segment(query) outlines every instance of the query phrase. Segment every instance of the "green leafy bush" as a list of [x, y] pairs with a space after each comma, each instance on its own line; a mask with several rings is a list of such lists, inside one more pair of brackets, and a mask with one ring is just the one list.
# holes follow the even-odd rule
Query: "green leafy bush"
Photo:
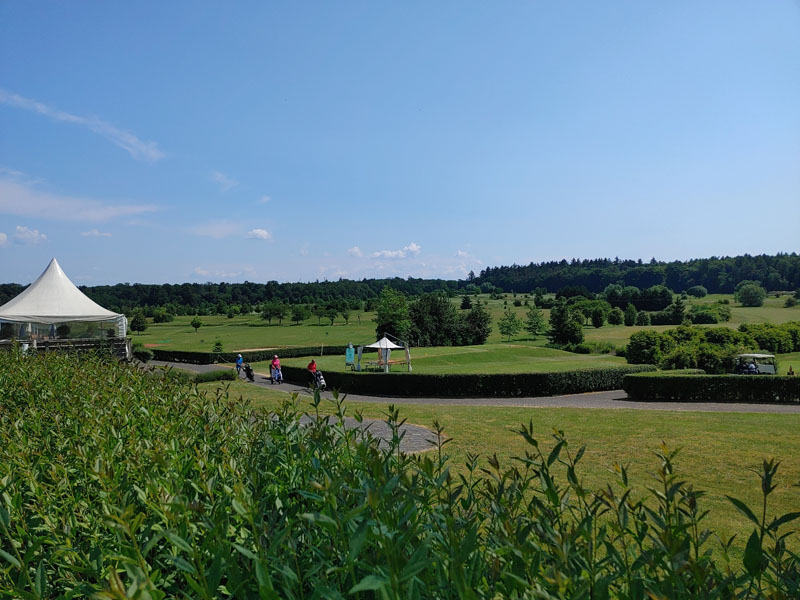
[[580, 470], [585, 447], [572, 449], [562, 431], [554, 432], [546, 448], [530, 424], [517, 430], [527, 447], [524, 455], [509, 465], [469, 454], [463, 475], [451, 473], [442, 428], [435, 424], [436, 450], [417, 456], [399, 452], [401, 418], [391, 406], [386, 419], [391, 436], [385, 444], [345, 424], [345, 405], [336, 398], [332, 417], [321, 417], [319, 396], [303, 422], [295, 400], [269, 415], [222, 394], [203, 394], [172, 378], [155, 378], [126, 365], [51, 354], [32, 357], [0, 352], [0, 552], [0, 595], [6, 598], [392, 598], [671, 598], [797, 598], [798, 557], [786, 549], [786, 528], [799, 514], [772, 515], [769, 500], [776, 481], [777, 462], [767, 460], [758, 474], [764, 499], [755, 511], [734, 497], [729, 502], [755, 524], [740, 564], [730, 559], [731, 541], [720, 545], [704, 525], [703, 492], [694, 489], [676, 469], [676, 452], [663, 447], [656, 455], [652, 491], [644, 497], [635, 492], [624, 465], [616, 465], [617, 478], [596, 491], [585, 487]]
[[213, 371], [198, 373], [194, 374], [193, 381], [196, 383], [201, 383], [215, 381], [232, 381], [237, 379], [236, 371], [232, 369], [222, 369]]

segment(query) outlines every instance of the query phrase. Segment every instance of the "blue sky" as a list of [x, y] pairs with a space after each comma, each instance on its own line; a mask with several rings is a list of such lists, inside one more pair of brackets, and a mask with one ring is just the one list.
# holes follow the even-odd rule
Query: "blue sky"
[[394, 276], [458, 278], [487, 266], [566, 258], [615, 257], [668, 259], [800, 250], [800, 3], [795, 1], [557, 2], [191, 2], [0, 2], [0, 281], [30, 282], [55, 255], [76, 283], [305, 280]]

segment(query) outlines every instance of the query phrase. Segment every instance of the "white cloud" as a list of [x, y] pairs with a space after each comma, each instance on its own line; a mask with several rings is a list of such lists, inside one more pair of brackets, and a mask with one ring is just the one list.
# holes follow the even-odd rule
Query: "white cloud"
[[105, 221], [121, 217], [138, 215], [158, 210], [157, 206], [145, 204], [112, 204], [95, 199], [62, 195], [40, 190], [35, 187], [33, 182], [23, 181], [16, 177], [4, 177], [0, 174], [0, 214], [9, 214], [24, 217], [44, 218], [56, 220], [95, 221]]
[[361, 249], [357, 245], [350, 248], [347, 251], [347, 253], [352, 256], [361, 257], [363, 256], [363, 253]]
[[34, 112], [60, 122], [65, 122], [83, 126], [107, 139], [130, 154], [134, 159], [151, 162], [159, 160], [165, 157], [164, 153], [155, 142], [145, 142], [132, 133], [118, 128], [111, 124], [96, 117], [83, 117], [59, 110], [37, 101], [0, 89], [0, 103], [17, 108]]
[[14, 243], [21, 245], [35, 245], [47, 240], [47, 236], [39, 231], [38, 229], [33, 229], [23, 226], [16, 226], [14, 237]]
[[219, 171], [213, 171], [211, 175], [211, 179], [218, 185], [221, 192], [226, 192], [230, 190], [239, 185], [238, 181], [234, 179], [229, 177], [223, 173]]
[[112, 237], [112, 234], [107, 232], [102, 232], [95, 228], [88, 231], [82, 232], [81, 231], [80, 235], [86, 237]]
[[422, 247], [412, 241], [410, 244], [398, 250], [383, 250], [371, 253], [372, 258], [384, 258], [399, 259], [406, 258], [409, 254], [418, 255]]
[[255, 269], [249, 265], [214, 265], [212, 266], [198, 266], [193, 269], [193, 274], [199, 277], [207, 278], [228, 279], [240, 279], [243, 277], [255, 278], [256, 274]]
[[271, 199], [270, 196], [266, 195], [264, 195], [260, 198], [259, 203], [264, 204], [269, 203]]
[[6, 233], [0, 232], [0, 247], [7, 246], [8, 244], [8, 237]]
[[247, 232], [246, 237], [250, 239], [269, 240], [272, 238], [271, 233], [265, 229], [257, 228]]
[[188, 230], [195, 235], [205, 237], [210, 237], [215, 239], [219, 239], [232, 236], [240, 233], [242, 229], [240, 225], [224, 220], [195, 225]]
[[456, 252], [456, 256], [461, 258], [465, 258], [469, 257], [469, 253], [466, 252], [461, 250], [459, 250]]

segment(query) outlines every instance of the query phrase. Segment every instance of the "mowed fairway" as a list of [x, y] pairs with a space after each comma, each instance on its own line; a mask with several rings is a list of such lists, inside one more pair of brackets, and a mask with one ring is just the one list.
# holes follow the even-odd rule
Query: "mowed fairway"
[[[421, 405], [400, 406], [401, 416], [414, 424], [430, 427], [438, 420], [451, 440], [446, 446], [446, 453], [452, 457], [451, 469], [464, 473], [468, 454], [479, 454], [481, 466], [488, 468], [487, 458], [495, 453], [505, 469], [513, 465], [513, 457], [521, 457], [529, 448], [516, 430], [531, 419], [546, 452], [553, 446], [551, 434], [554, 428], [565, 430], [572, 453], [584, 444], [588, 447], [579, 472], [590, 488], [597, 489], [615, 481], [614, 463], [628, 465], [635, 496], [644, 496], [655, 483], [652, 474], [661, 466], [654, 455], [663, 441], [669, 448], [681, 450], [674, 464], [681, 477], [707, 493], [701, 504], [711, 511], [704, 525], [726, 536], [737, 534], [736, 548], [742, 549], [753, 526], [724, 498], [726, 494], [742, 499], [755, 510], [760, 508], [760, 482], [751, 469], [758, 467], [764, 458], [775, 457], [781, 461], [776, 488], [769, 511], [771, 515], [800, 510], [800, 487], [793, 487], [800, 479], [800, 414], [763, 414], [552, 408], [523, 408]], [[267, 409], [277, 408], [290, 395], [234, 381], [228, 389], [229, 397], [250, 400]], [[389, 403], [352, 403], [347, 412], [361, 411], [365, 417], [384, 418]], [[218, 383], [201, 384], [201, 389], [214, 390], [223, 386]], [[311, 410], [308, 396], [301, 396], [303, 410]], [[324, 401], [323, 411], [332, 411], [332, 402]], [[800, 542], [795, 536], [789, 545], [797, 549]]]
[[[423, 374], [428, 373], [434, 374], [554, 372], [585, 368], [598, 368], [623, 365], [627, 362], [621, 357], [606, 355], [581, 355], [543, 347], [514, 343], [497, 343], [478, 346], [421, 348], [412, 348], [411, 353], [413, 373]], [[344, 354], [333, 356], [323, 356], [316, 359], [320, 369], [324, 371], [344, 371]], [[284, 364], [294, 366], [306, 366], [309, 358], [285, 359]], [[405, 360], [404, 350], [393, 350], [391, 359]], [[377, 360], [377, 354], [367, 354], [362, 357], [362, 363]], [[396, 365], [392, 367], [392, 372], [403, 372], [407, 370], [404, 365]], [[266, 363], [256, 363], [256, 369], [267, 369]]]

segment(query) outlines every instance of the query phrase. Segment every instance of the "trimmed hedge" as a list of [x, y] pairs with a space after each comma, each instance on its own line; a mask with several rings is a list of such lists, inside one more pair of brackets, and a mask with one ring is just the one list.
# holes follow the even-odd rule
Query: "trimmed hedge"
[[237, 374], [235, 370], [231, 369], [221, 369], [213, 371], [195, 374], [193, 381], [196, 383], [201, 383], [215, 381], [233, 381], [237, 379]]
[[[274, 355], [278, 354], [281, 359], [308, 356], [320, 356], [320, 346], [300, 347], [274, 348], [262, 350], [238, 352], [224, 352], [220, 353], [171, 350], [152, 348], [154, 360], [199, 364], [234, 363], [238, 354], [241, 354], [245, 362], [255, 362], [271, 360]], [[341, 345], [324, 346], [323, 354], [344, 354], [347, 346]], [[375, 350], [365, 348], [364, 352]]]
[[[614, 368], [588, 369], [561, 372], [504, 374], [431, 374], [340, 372], [328, 371], [324, 373], [328, 389], [333, 389], [352, 394], [410, 397], [501, 397], [549, 396], [621, 389], [625, 374], [656, 371], [656, 367], [652, 365], [629, 365]], [[282, 366], [284, 380], [306, 386], [310, 380], [307, 370], [300, 367]]]
[[675, 374], [662, 372], [657, 374], [631, 374], [624, 377], [623, 388], [634, 401], [708, 402], [770, 404], [800, 404], [800, 377], [761, 375], [727, 375]]

